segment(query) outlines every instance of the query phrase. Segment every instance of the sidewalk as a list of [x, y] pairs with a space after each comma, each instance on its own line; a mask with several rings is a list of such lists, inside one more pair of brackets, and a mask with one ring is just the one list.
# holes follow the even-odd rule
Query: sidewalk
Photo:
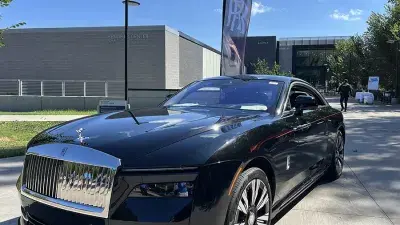
[[[357, 103], [354, 99], [350, 99], [348, 105], [348, 111], [343, 113], [345, 118], [346, 131], [345, 161], [346, 165], [342, 177], [333, 183], [320, 183], [311, 191], [299, 199], [297, 204], [285, 210], [287, 212], [277, 221], [276, 225], [311, 225], [315, 224], [322, 225], [400, 225], [400, 163], [400, 116], [400, 105], [365, 105]], [[340, 109], [339, 97], [329, 97], [328, 101], [332, 107]]]
[[4, 159], [0, 159], [0, 225], [17, 225], [16, 217], [20, 215], [20, 203], [17, 190], [15, 184], [18, 177], [22, 170], [23, 163], [24, 157], [13, 157]]
[[86, 116], [84, 115], [0, 115], [0, 121], [67, 121], [76, 119], [81, 118]]

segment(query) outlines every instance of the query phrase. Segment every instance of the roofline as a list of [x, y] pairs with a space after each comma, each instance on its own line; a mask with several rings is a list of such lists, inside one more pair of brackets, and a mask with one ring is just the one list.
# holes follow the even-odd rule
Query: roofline
[[330, 39], [334, 38], [345, 39], [352, 37], [350, 36], [313, 36], [311, 37], [281, 37], [277, 40], [281, 41], [285, 41], [302, 40], [306, 40], [315, 39], [313, 38], [318, 39], [316, 38], [324, 40], [325, 39]]
[[[100, 26], [98, 27], [64, 27], [42, 28], [25, 28], [11, 29], [4, 32], [9, 33], [35, 33], [56, 32], [78, 32], [97, 31], [101, 32], [112, 31], [123, 31], [125, 26]], [[168, 26], [164, 25], [151, 25], [149, 26], [129, 26], [129, 30], [134, 31], [167, 31], [194, 43], [202, 47], [221, 55], [221, 52], [210, 46], [182, 32]]]
[[184, 33], [180, 31], [179, 32], [179, 36], [198, 45], [203, 47], [220, 55], [221, 55], [221, 52], [210, 46], [205, 44], [202, 42]]
[[[5, 32], [9, 33], [31, 33], [52, 32], [76, 32], [97, 31], [119, 31], [124, 29], [124, 26], [101, 26], [97, 27], [56, 27], [50, 28], [52, 27], [46, 28], [26, 28], [10, 29]], [[127, 27], [131, 30], [138, 31], [162, 31], [166, 30], [171, 31], [175, 30], [165, 25], [153, 25], [149, 26], [131, 26]]]

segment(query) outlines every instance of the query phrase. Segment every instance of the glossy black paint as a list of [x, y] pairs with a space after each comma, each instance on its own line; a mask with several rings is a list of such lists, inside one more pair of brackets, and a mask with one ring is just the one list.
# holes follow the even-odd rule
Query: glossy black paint
[[[197, 225], [208, 224], [224, 224], [230, 200], [229, 189], [239, 168], [245, 168], [251, 165], [256, 165], [265, 170], [269, 178], [273, 192], [274, 215], [296, 196], [320, 177], [329, 165], [334, 148], [334, 142], [338, 128], [344, 131], [343, 114], [327, 105], [316, 108], [303, 110], [302, 116], [292, 111], [284, 111], [286, 102], [292, 85], [299, 84], [315, 90], [306, 83], [298, 79], [278, 76], [245, 76], [246, 79], [267, 79], [285, 82], [284, 89], [278, 101], [276, 113], [270, 114], [260, 111], [252, 111], [216, 108], [192, 107], [167, 108], [162, 107], [97, 115], [66, 123], [52, 128], [39, 134], [29, 143], [28, 147], [55, 142], [81, 144], [115, 156], [122, 160], [122, 165], [116, 177], [112, 195], [109, 219], [100, 219], [79, 215], [45, 206], [22, 197], [22, 206], [25, 211], [45, 224], [63, 224], [54, 222], [67, 216], [66, 224], [170, 224], [168, 223]], [[194, 182], [194, 195], [188, 198], [175, 198], [171, 199], [147, 198], [138, 199], [131, 195], [132, 189], [142, 183], [177, 182], [181, 181]], [[83, 127], [84, 140], [82, 144], [75, 131]], [[175, 168], [171, 170], [145, 171], [136, 169], [156, 169]], [[229, 77], [219, 77], [213, 79], [233, 79]], [[186, 171], [179, 168], [191, 168]]]

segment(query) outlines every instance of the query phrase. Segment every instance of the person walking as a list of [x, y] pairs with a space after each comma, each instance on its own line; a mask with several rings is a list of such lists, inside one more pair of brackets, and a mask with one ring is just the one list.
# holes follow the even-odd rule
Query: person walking
[[[352, 90], [351, 85], [349, 84], [347, 79], [345, 79], [343, 83], [339, 86], [338, 91], [340, 93], [340, 97], [341, 111], [343, 111], [343, 109], [346, 113], [347, 109], [347, 105], [350, 94]], [[344, 101], [344, 105], [343, 107], [343, 103]]]

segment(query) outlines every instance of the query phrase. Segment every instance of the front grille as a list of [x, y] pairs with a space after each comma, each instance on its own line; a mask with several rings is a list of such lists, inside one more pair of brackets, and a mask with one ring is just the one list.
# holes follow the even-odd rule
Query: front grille
[[109, 202], [112, 189], [113, 180], [115, 175], [115, 169], [78, 163], [65, 161], [57, 159], [35, 155], [36, 154], [28, 154], [25, 160], [23, 182], [25, 188], [44, 196], [69, 202], [101, 208], [105, 208]]

